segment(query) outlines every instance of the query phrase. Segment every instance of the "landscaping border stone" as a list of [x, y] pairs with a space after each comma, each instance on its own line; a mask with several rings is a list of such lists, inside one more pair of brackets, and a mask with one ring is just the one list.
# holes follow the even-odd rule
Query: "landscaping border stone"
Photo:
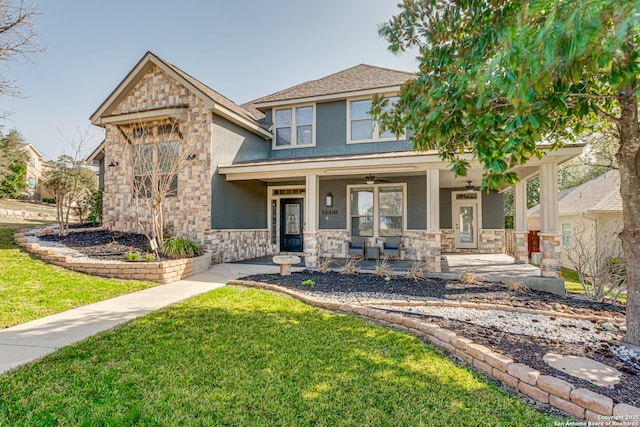
[[[640, 427], [640, 408], [623, 403], [615, 403], [611, 398], [583, 388], [575, 388], [566, 381], [547, 375], [541, 375], [540, 372], [522, 363], [518, 363], [507, 357], [484, 346], [475, 343], [467, 338], [458, 336], [455, 332], [439, 327], [433, 323], [367, 306], [372, 302], [356, 304], [339, 304], [322, 300], [288, 288], [267, 283], [243, 280], [230, 280], [227, 285], [249, 286], [286, 294], [314, 306], [361, 316], [396, 326], [426, 340], [504, 384], [514, 391], [538, 402], [552, 406], [571, 416], [604, 425], [629, 426]], [[437, 304], [446, 305], [446, 301], [438, 301]]]
[[[85, 258], [78, 260], [68, 255], [61, 255], [57, 253], [54, 247], [41, 245], [30, 241], [29, 237], [53, 233], [56, 230], [48, 229], [44, 230], [37, 229], [17, 232], [14, 236], [16, 243], [30, 253], [39, 257], [44, 261], [67, 269], [101, 277], [116, 278], [127, 280], [146, 280], [161, 283], [169, 283], [187, 278], [191, 276], [208, 270], [211, 266], [212, 254], [208, 253], [198, 257], [154, 262], [141, 262], [89, 260]], [[85, 229], [69, 230], [69, 232], [82, 232], [103, 230], [103, 228], [95, 228]]]

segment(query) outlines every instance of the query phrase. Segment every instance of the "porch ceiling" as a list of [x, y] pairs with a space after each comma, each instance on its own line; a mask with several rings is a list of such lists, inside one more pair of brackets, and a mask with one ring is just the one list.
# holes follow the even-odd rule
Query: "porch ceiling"
[[[321, 179], [329, 177], [333, 179], [346, 178], [363, 178], [371, 174], [381, 179], [396, 177], [425, 175], [428, 169], [440, 169], [440, 188], [460, 188], [466, 186], [469, 180], [475, 186], [479, 186], [482, 179], [483, 171], [478, 162], [467, 156], [472, 165], [467, 177], [456, 177], [450, 170], [449, 165], [441, 160], [435, 152], [418, 153], [408, 151], [404, 152], [379, 153], [363, 155], [307, 158], [272, 159], [266, 161], [238, 164], [219, 165], [219, 173], [225, 176], [227, 181], [244, 180], [259, 180], [271, 183], [304, 179], [308, 175], [318, 175]], [[533, 158], [526, 165], [514, 168], [520, 178], [529, 178], [538, 174], [539, 166], [544, 163], [562, 163], [582, 153], [583, 144], [575, 144], [566, 146], [546, 155], [541, 159]]]

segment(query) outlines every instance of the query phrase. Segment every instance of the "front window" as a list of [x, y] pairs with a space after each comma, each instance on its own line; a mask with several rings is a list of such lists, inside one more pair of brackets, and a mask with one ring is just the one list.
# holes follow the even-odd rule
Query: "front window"
[[404, 228], [404, 202], [405, 187], [401, 185], [373, 185], [369, 186], [355, 187], [350, 189], [350, 222], [352, 235], [372, 237], [391, 236], [401, 236]]
[[275, 110], [274, 116], [275, 140], [275, 148], [289, 148], [299, 146], [313, 146], [315, 141], [314, 134], [314, 113], [313, 106], [302, 106], [300, 107]]
[[570, 224], [564, 223], [566, 224], [562, 224], [562, 246], [563, 246], [567, 247], [571, 245], [571, 224]]
[[35, 177], [29, 177], [28, 180], [28, 188], [34, 190], [32, 189], [36, 189], [37, 181]]
[[169, 142], [162, 142], [139, 144], [133, 147], [134, 181], [134, 194], [138, 197], [143, 197], [147, 198], [152, 197], [156, 191], [167, 194], [165, 196], [173, 197], [177, 196], [177, 172], [179, 157], [179, 145], [178, 141], [171, 141]]
[[[355, 100], [349, 102], [348, 111], [348, 141], [353, 143], [362, 142], [368, 142], [392, 140], [397, 139], [393, 132], [387, 130], [381, 133], [378, 123], [373, 121], [369, 112], [372, 106], [372, 99], [365, 99], [363, 100]], [[387, 106], [382, 108], [382, 112], [388, 112], [398, 100], [398, 97], [388, 97], [389, 102]]]

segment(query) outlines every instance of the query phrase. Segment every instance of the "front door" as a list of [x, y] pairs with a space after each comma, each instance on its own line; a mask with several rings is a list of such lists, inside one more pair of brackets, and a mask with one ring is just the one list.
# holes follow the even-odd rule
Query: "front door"
[[455, 248], [478, 249], [478, 218], [479, 214], [478, 193], [454, 193], [453, 212], [453, 223], [455, 235]]
[[280, 252], [303, 252], [303, 199], [298, 198], [296, 199], [280, 199]]

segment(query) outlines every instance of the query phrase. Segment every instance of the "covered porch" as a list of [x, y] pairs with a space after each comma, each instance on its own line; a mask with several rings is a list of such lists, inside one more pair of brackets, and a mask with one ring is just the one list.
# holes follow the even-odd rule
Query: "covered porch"
[[[432, 273], [444, 272], [443, 253], [472, 255], [505, 253], [504, 206], [502, 193], [479, 191], [483, 170], [470, 158], [473, 167], [466, 178], [456, 178], [435, 153], [396, 152], [320, 158], [278, 159], [242, 164], [220, 165], [219, 172], [226, 182], [255, 182], [263, 185], [266, 195], [266, 229], [255, 230], [263, 240], [268, 239], [266, 254], [292, 253], [304, 256], [306, 268], [315, 268], [322, 257], [349, 258], [354, 236], [363, 238], [369, 247], [383, 248], [389, 237], [400, 237], [400, 249], [395, 261], [402, 262], [425, 261]], [[526, 213], [526, 179], [538, 175], [541, 179], [541, 202], [544, 227], [541, 236], [542, 266], [536, 273], [545, 277], [559, 277], [559, 249], [560, 237], [557, 215], [557, 165], [581, 152], [582, 146], [569, 146], [516, 169], [521, 181], [514, 187], [515, 221], [513, 257], [506, 264], [527, 264]]]

